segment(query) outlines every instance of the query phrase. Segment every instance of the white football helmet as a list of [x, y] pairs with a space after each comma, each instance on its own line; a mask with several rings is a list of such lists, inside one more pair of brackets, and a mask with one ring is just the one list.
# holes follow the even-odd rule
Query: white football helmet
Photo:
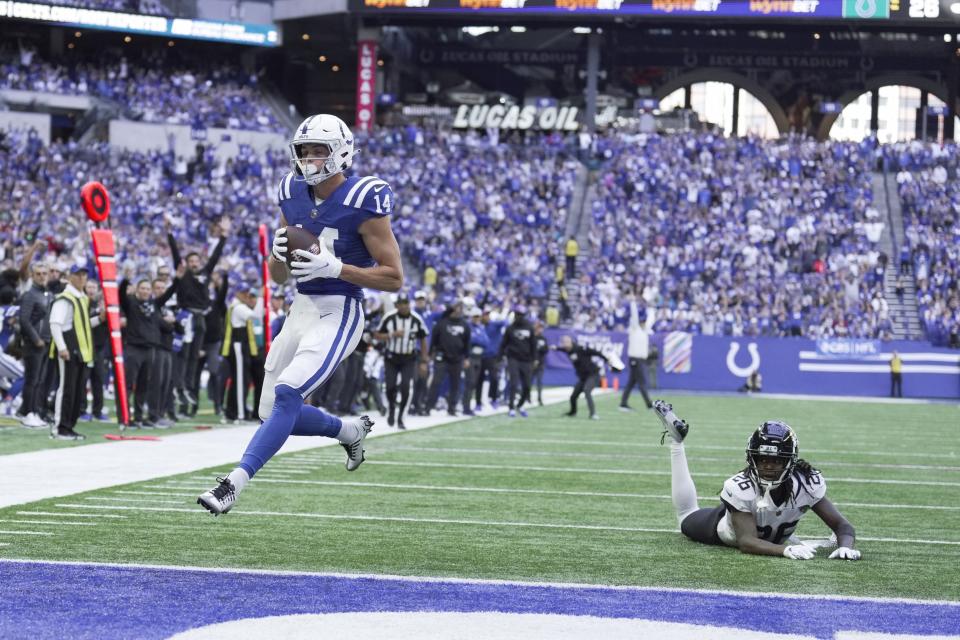
[[[345, 170], [351, 166], [354, 154], [354, 138], [348, 126], [338, 117], [328, 114], [318, 114], [307, 118], [297, 128], [289, 145], [293, 167], [298, 179], [304, 180], [311, 185], [316, 185]], [[320, 144], [328, 146], [329, 154], [326, 158], [314, 157], [303, 157], [299, 147], [306, 144]], [[323, 160], [319, 168], [311, 161]]]

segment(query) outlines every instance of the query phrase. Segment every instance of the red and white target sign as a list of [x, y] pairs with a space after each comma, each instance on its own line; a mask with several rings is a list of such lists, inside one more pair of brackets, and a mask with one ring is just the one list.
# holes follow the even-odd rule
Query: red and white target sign
[[376, 85], [375, 81], [377, 52], [377, 43], [373, 41], [360, 41], [358, 45], [358, 69], [356, 103], [356, 129], [369, 132], [374, 125], [375, 109]]

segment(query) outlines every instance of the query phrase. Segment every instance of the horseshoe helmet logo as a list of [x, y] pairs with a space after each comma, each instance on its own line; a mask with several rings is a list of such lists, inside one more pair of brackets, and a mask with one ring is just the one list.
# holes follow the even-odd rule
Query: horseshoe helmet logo
[[747, 349], [751, 357], [750, 364], [746, 367], [741, 367], [736, 364], [736, 356], [740, 348], [740, 344], [735, 342], [731, 342], [726, 359], [726, 364], [729, 370], [734, 376], [741, 377], [748, 377], [755, 369], [759, 368], [761, 360], [757, 344], [752, 342], [748, 344]]

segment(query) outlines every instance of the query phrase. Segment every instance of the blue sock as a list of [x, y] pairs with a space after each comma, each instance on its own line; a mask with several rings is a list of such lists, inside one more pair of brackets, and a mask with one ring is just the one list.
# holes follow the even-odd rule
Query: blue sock
[[277, 453], [292, 432], [303, 404], [303, 399], [299, 392], [287, 385], [277, 385], [275, 403], [270, 417], [261, 425], [248, 445], [238, 466], [246, 471], [250, 478], [271, 458]]
[[304, 403], [300, 410], [297, 420], [291, 435], [310, 436], [321, 436], [335, 438], [338, 434], [342, 426], [342, 422], [340, 418], [326, 413], [318, 408]]

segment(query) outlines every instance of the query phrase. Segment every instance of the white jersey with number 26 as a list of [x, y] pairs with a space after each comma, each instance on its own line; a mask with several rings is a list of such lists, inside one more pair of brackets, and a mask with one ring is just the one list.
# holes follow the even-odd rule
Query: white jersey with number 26
[[717, 526], [717, 532], [721, 540], [728, 546], [737, 546], [730, 510], [753, 514], [757, 527], [757, 536], [761, 539], [777, 544], [781, 544], [788, 539], [805, 513], [826, 495], [826, 482], [818, 471], [806, 477], [795, 470], [792, 475], [792, 490], [783, 505], [774, 505], [770, 508], [758, 509], [759, 495], [756, 487], [751, 479], [743, 472], [725, 481], [720, 497], [722, 501], [727, 507], [727, 512]]

